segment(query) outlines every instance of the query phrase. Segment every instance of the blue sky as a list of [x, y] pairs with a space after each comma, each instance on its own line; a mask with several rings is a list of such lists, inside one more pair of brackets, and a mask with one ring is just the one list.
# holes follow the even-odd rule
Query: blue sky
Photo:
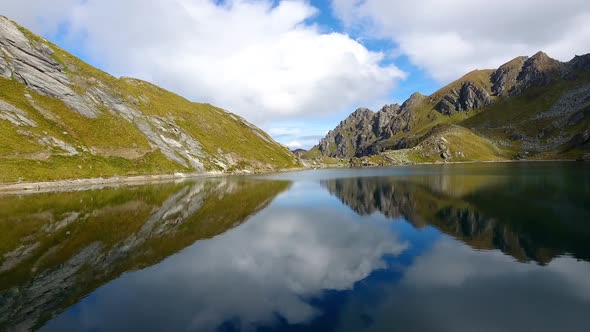
[[[411, 62], [408, 57], [402, 54], [394, 55], [398, 45], [389, 39], [381, 37], [373, 37], [356, 29], [347, 29], [341, 20], [335, 16], [332, 8], [331, 1], [323, 0], [313, 0], [310, 1], [313, 6], [319, 9], [319, 13], [309, 22], [317, 24], [327, 31], [349, 34], [352, 38], [360, 42], [368, 49], [375, 52], [382, 52], [386, 54], [391, 54], [382, 61], [383, 64], [393, 64], [408, 74], [408, 77], [394, 88], [390, 90], [388, 95], [390, 104], [396, 102], [401, 104], [405, 100], [414, 92], [419, 92], [428, 95], [440, 88], [444, 83], [435, 80], [423, 70]], [[355, 110], [350, 110], [351, 113]]]
[[575, 55], [588, 53], [590, 42], [590, 2], [583, 0], [538, 1], [534, 0], [497, 0], [493, 2], [481, 0], [396, 0], [163, 0], [146, 2], [141, 0], [28, 0], [4, 0], [0, 6], [0, 12], [59, 45], [87, 62], [116, 76], [130, 76], [150, 81], [194, 101], [207, 102], [239, 114], [268, 132], [277, 140], [292, 147], [310, 148], [327, 132], [358, 107], [368, 107], [376, 111], [385, 104], [403, 102], [408, 96], [417, 91], [428, 95], [449, 82], [474, 69], [495, 68], [519, 55], [531, 55], [541, 50], [564, 62]]

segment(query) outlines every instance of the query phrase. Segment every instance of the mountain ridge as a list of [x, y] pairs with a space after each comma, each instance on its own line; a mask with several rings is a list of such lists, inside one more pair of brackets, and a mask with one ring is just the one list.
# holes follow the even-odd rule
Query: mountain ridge
[[[442, 136], [430, 139], [441, 143], [441, 148], [427, 153], [422, 145], [436, 132], [431, 130], [436, 127], [446, 127], [445, 132], [452, 131], [466, 133], [459, 126], [476, 135], [477, 144], [484, 145], [491, 143], [498, 151], [493, 155], [501, 160], [529, 158], [546, 159], [564, 158], [573, 160], [589, 150], [590, 124], [590, 74], [590, 54], [577, 56], [565, 63], [551, 58], [542, 51], [530, 56], [519, 56], [495, 69], [475, 70], [450, 83], [427, 97], [416, 92], [395, 110], [374, 112], [365, 110], [362, 117], [355, 111], [332, 130], [307, 154], [307, 158], [369, 158], [378, 165], [393, 162], [391, 153], [403, 157], [411, 154], [410, 158], [393, 158], [397, 162], [405, 163], [447, 161], [469, 161], [488, 160], [476, 155], [466, 155], [461, 150], [462, 146], [449, 147]], [[518, 105], [520, 110], [511, 111], [513, 105]], [[373, 130], [376, 128], [386, 128], [389, 130]], [[460, 157], [452, 157], [455, 152]], [[446, 150], [455, 150], [451, 154]], [[495, 119], [506, 121], [491, 121]], [[556, 141], [547, 143], [551, 139]]]

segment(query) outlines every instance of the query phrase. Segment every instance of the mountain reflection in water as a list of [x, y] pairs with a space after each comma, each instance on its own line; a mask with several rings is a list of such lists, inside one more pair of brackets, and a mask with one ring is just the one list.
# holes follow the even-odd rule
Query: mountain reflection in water
[[555, 330], [586, 331], [590, 328], [587, 313], [590, 303], [590, 171], [585, 164], [563, 163], [521, 163], [438, 166], [353, 170], [331, 170], [273, 175], [260, 178], [230, 178], [69, 193], [0, 197], [0, 330], [90, 331], [169, 330], [214, 331], [480, 331]]

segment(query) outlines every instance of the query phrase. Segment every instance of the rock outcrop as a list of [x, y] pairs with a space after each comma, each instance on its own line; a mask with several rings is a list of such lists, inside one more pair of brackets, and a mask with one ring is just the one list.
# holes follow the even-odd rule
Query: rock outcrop
[[492, 93], [498, 96], [502, 96], [507, 95], [512, 88], [517, 84], [517, 79], [523, 66], [525, 62], [529, 58], [526, 56], [521, 56], [514, 59], [499, 67], [491, 76], [492, 88], [491, 87]]
[[0, 72], [4, 78], [13, 78], [25, 84], [32, 90], [42, 95], [59, 99], [83, 116], [92, 117], [98, 116], [98, 112], [90, 98], [78, 95], [72, 88], [73, 83], [67, 74], [63, 65], [53, 58], [54, 52], [47, 44], [28, 39], [22, 31], [13, 23], [4, 17], [0, 17], [0, 50], [3, 60], [0, 64]]
[[518, 57], [505, 64], [500, 67], [492, 74], [491, 79], [493, 84], [492, 89], [493, 94], [499, 96], [515, 96], [523, 93], [532, 87], [547, 86], [559, 79], [572, 80], [578, 79], [581, 73], [590, 72], [590, 54], [580, 56], [576, 56], [568, 62], [564, 63], [551, 58], [545, 52], [539, 52], [531, 57]]
[[321, 153], [326, 156], [340, 158], [346, 158], [362, 156], [373, 153], [377, 153], [381, 151], [381, 147], [376, 143], [381, 140], [389, 138], [401, 132], [410, 130], [414, 115], [411, 110], [425, 100], [425, 96], [419, 93], [415, 93], [401, 105], [396, 104], [386, 105], [378, 112], [374, 112], [366, 108], [359, 108], [344, 120], [333, 130], [320, 140], [318, 147]]
[[[333, 130], [328, 133], [319, 143], [319, 148], [323, 155], [332, 157], [343, 158], [352, 157], [363, 153], [364, 149], [375, 139], [374, 131], [375, 127], [376, 113], [366, 108], [359, 108], [344, 120]], [[382, 113], [379, 117], [383, 117]]]
[[[586, 55], [579, 56], [577, 55], [571, 60], [567, 63], [568, 68], [575, 74], [577, 72], [590, 72], [590, 54], [586, 54]], [[573, 77], [576, 78], [576, 76]]]
[[512, 96], [521, 94], [531, 87], [548, 85], [556, 79], [560, 77], [564, 67], [563, 63], [551, 58], [546, 54], [542, 52], [538, 52], [533, 56], [525, 61], [516, 79], [516, 84], [510, 89], [509, 94]]
[[441, 101], [436, 104], [434, 108], [439, 112], [446, 115], [449, 115], [455, 112], [461, 112], [481, 108], [490, 104], [494, 101], [487, 90], [473, 82], [464, 82], [458, 90], [453, 89], [443, 97]]

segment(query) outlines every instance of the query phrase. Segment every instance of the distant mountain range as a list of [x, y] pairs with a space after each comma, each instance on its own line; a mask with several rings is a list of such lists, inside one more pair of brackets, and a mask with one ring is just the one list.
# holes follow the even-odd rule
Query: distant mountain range
[[590, 150], [590, 54], [578, 56], [565, 63], [552, 59], [542, 51], [530, 57], [518, 57], [494, 70], [474, 70], [427, 97], [417, 92], [402, 104], [387, 105], [377, 112], [364, 108], [359, 108], [332, 130], [311, 150], [304, 155], [309, 159], [349, 158], [357, 157], [364, 158], [367, 163], [380, 164], [449, 161], [462, 161], [524, 159], [568, 159], [587, 158]]
[[301, 166], [295, 156], [285, 147], [277, 143], [267, 134], [238, 116], [208, 104], [195, 103], [147, 82], [130, 78], [116, 78], [91, 66], [6, 18], [0, 16], [0, 138], [0, 182], [50, 180], [183, 172], [184, 173], [272, 170]]

